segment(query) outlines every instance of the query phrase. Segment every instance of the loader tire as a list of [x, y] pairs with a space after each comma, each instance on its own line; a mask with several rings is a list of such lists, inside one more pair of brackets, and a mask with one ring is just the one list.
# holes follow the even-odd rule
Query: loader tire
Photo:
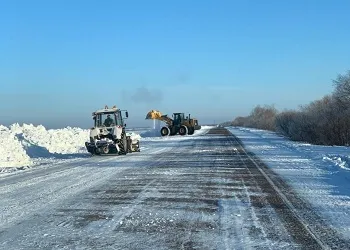
[[179, 129], [179, 134], [182, 135], [187, 135], [188, 133], [189, 132], [187, 127], [183, 125], [183, 127], [182, 125]]
[[167, 127], [162, 127], [160, 133], [161, 131], [161, 135], [163, 136], [167, 136], [170, 135], [170, 129]]
[[122, 155], [126, 155], [127, 153], [127, 140], [126, 136], [125, 131], [123, 131], [121, 137], [119, 145], [119, 150], [120, 148], [119, 154]]
[[194, 129], [193, 127], [192, 127], [188, 129], [188, 133], [189, 135], [193, 135], [195, 130]]

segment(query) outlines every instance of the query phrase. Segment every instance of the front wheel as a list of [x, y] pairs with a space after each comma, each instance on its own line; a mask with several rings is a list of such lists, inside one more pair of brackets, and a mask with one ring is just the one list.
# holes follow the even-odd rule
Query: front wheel
[[170, 133], [170, 129], [167, 127], [162, 127], [161, 131], [160, 131], [162, 136], [168, 136]]
[[188, 133], [188, 128], [185, 126], [181, 126], [179, 129], [179, 134], [182, 135], [187, 135]]

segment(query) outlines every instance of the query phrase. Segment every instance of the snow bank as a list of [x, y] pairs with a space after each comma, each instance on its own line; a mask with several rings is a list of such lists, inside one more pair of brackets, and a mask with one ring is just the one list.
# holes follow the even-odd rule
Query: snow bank
[[67, 127], [62, 129], [51, 129], [47, 130], [43, 125], [36, 126], [29, 124], [20, 125], [17, 123], [7, 127], [0, 125], [0, 172], [10, 172], [9, 168], [21, 168], [31, 166], [38, 162], [37, 158], [48, 158], [52, 157], [59, 158], [59, 155], [64, 155], [82, 153], [86, 153], [84, 143], [89, 139], [89, 131], [84, 129]]
[[38, 146], [47, 149], [48, 152], [52, 154], [67, 154], [82, 153], [86, 151], [84, 143], [89, 140], [89, 130], [85, 130], [80, 128], [74, 128], [68, 127], [61, 129], [52, 129], [46, 130], [46, 128], [41, 125], [37, 126], [24, 124], [22, 127], [18, 124], [13, 124], [10, 128], [11, 131], [18, 135], [18, 136], [25, 144], [26, 148], [34, 146]]
[[[25, 124], [21, 125], [16, 123], [8, 127], [0, 125], [0, 172], [10, 172], [9, 168], [21, 168], [34, 165], [51, 163], [55, 161], [65, 159], [88, 155], [85, 146], [85, 142], [89, 140], [89, 130], [75, 127], [68, 127], [60, 129], [47, 129], [42, 125]], [[185, 140], [206, 133], [213, 126], [202, 126], [201, 130], [196, 130], [194, 135], [184, 136], [178, 136], [161, 137], [159, 130], [154, 130], [128, 131], [127, 134], [133, 141], [142, 140], [140, 141], [169, 140]]]
[[16, 137], [16, 134], [11, 131], [6, 127], [0, 125], [0, 172], [5, 171], [1, 168], [15, 167], [19, 167], [28, 166], [32, 165], [32, 162], [30, 158], [26, 153], [20, 142]]
[[[75, 158], [79, 156], [83, 156], [89, 155], [86, 150], [84, 142], [89, 141], [89, 130], [75, 127], [68, 127], [60, 129], [47, 129], [41, 125], [36, 126], [32, 124], [26, 124], [20, 125], [16, 123], [8, 127], [0, 125], [0, 172], [11, 172], [10, 168], [16, 169], [34, 165], [52, 163], [59, 159]], [[141, 136], [134, 132], [127, 132], [127, 134], [134, 141], [140, 140]]]
[[345, 170], [350, 171], [349, 162], [350, 164], [350, 157], [347, 155], [336, 155], [328, 154], [322, 157], [324, 161], [328, 161], [341, 168]]

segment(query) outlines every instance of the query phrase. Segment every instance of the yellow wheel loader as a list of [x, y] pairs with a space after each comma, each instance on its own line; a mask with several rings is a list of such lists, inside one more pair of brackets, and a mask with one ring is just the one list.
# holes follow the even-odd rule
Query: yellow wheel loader
[[146, 119], [154, 119], [162, 121], [166, 123], [166, 126], [162, 127], [160, 131], [162, 136], [170, 136], [178, 134], [181, 135], [193, 135], [195, 130], [199, 130], [202, 126], [198, 125], [198, 120], [190, 117], [190, 113], [186, 118], [184, 114], [185, 113], [173, 113], [172, 118], [171, 118], [166, 115], [162, 115], [160, 111], [154, 110], [152, 110], [146, 114]]

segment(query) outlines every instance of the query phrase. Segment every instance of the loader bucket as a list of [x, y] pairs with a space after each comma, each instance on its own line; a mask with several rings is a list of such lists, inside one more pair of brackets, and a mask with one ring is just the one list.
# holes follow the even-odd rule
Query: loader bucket
[[158, 119], [162, 117], [162, 115], [160, 111], [154, 110], [150, 110], [152, 111], [148, 112], [145, 119]]

